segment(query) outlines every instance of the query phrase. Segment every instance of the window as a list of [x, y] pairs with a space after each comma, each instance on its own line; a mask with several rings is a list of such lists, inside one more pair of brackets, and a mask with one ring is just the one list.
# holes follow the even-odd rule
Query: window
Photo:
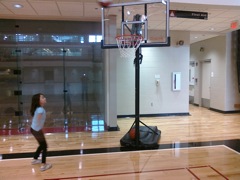
[[102, 36], [100, 35], [89, 35], [89, 40], [90, 44], [92, 42], [101, 42], [102, 38]]

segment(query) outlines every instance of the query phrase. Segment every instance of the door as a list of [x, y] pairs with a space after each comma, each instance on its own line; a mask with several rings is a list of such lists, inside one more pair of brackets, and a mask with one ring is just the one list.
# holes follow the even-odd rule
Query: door
[[209, 108], [210, 106], [210, 94], [211, 78], [211, 60], [205, 60], [200, 64], [202, 64], [202, 68], [200, 69], [202, 69], [201, 78], [201, 83], [202, 87], [201, 92], [201, 105], [204, 107]]

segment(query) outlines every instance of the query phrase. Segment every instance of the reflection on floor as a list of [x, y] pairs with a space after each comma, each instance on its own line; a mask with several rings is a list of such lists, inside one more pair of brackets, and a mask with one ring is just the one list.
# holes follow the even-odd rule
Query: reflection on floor
[[[96, 132], [103, 132], [107, 130], [107, 127], [102, 116], [97, 114], [91, 114], [90, 113], [89, 118], [81, 120], [81, 122], [82, 123], [76, 124], [76, 122], [72, 122], [75, 120], [72, 118], [69, 120], [70, 121], [66, 123], [65, 124], [63, 119], [52, 119], [55, 121], [62, 121], [57, 126], [55, 125], [51, 127], [47, 126], [44, 128], [44, 132], [47, 133], [72, 132], [81, 132], [85, 131]], [[0, 135], [11, 135], [26, 134], [30, 134], [30, 126], [29, 124], [23, 128], [0, 128]]]
[[[197, 142], [181, 143], [163, 144], [159, 145], [157, 149], [163, 150], [164, 149], [173, 149], [177, 152], [180, 148], [185, 148], [202, 147], [224, 145], [237, 152], [240, 153], [240, 140], [238, 139], [235, 139], [231, 140], [212, 141], [204, 142]], [[48, 156], [55, 156], [74, 155], [92, 154], [101, 153], [119, 152], [126, 151], [148, 150], [150, 149], [135, 149], [127, 147], [115, 147], [111, 148], [106, 148], [86, 149], [64, 150], [58, 151], [50, 151], [48, 152]], [[1, 159], [9, 159], [24, 158], [28, 158], [33, 157], [33, 153], [14, 153], [10, 154], [0, 154]]]

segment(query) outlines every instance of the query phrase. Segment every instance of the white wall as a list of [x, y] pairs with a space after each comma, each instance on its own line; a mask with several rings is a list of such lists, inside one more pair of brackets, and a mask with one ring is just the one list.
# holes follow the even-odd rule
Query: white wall
[[234, 104], [240, 104], [240, 94], [238, 90], [238, 86], [237, 69], [237, 63], [236, 58], [237, 50], [236, 48], [237, 38], [235, 33], [229, 33], [227, 34], [226, 43], [227, 50], [226, 59], [226, 88], [227, 86], [226, 90], [225, 95], [226, 93], [226, 99], [225, 110], [228, 111], [237, 110], [234, 108]]
[[117, 102], [116, 93], [117, 93], [116, 88], [116, 62], [114, 59], [114, 53], [117, 52], [115, 49], [111, 51], [108, 49], [106, 49], [104, 53], [105, 58], [104, 67], [105, 65], [104, 70], [105, 92], [105, 116], [106, 122], [109, 128], [109, 129], [118, 127], [117, 126], [117, 109], [116, 100]]
[[[210, 96], [211, 98], [210, 103], [210, 107], [215, 109], [224, 110], [225, 103], [225, 99], [226, 75], [225, 63], [226, 61], [226, 36], [217, 36], [219, 37], [209, 39], [207, 40], [192, 44], [190, 50], [191, 53], [190, 56], [191, 61], [194, 61], [198, 63], [198, 66], [196, 66], [195, 73], [195, 78], [197, 78], [197, 82], [195, 85], [195, 90], [194, 103], [202, 105], [201, 104], [200, 100], [201, 96], [201, 77], [200, 62], [205, 60], [207, 59], [211, 60], [211, 73], [213, 73], [213, 77], [211, 77], [211, 85]], [[200, 47], [204, 47], [204, 51], [200, 51]]]
[[[210, 108], [222, 111], [234, 111], [234, 104], [239, 103], [240, 96], [237, 92], [237, 87], [236, 59], [233, 58], [232, 53], [232, 39], [231, 33], [224, 36], [220, 36], [203, 41], [192, 44], [190, 48], [190, 60], [195, 61], [198, 65], [195, 70], [195, 76], [198, 80], [198, 83], [195, 83], [194, 90], [194, 104], [200, 104], [201, 85], [200, 83], [201, 71], [199, 66], [200, 62], [207, 59], [211, 60], [211, 72], [212, 76], [211, 77], [210, 104]], [[200, 51], [200, 47], [204, 47], [204, 51]]]
[[[140, 67], [140, 114], [157, 114], [172, 113], [170, 114], [179, 113], [189, 113], [189, 56], [190, 52], [189, 41], [189, 32], [178, 32], [171, 32], [171, 47], [142, 48], [143, 61]], [[117, 62], [117, 115], [135, 115], [135, 68], [133, 63], [133, 59], [121, 58], [118, 52], [115, 57]], [[181, 91], [172, 91], [172, 79], [171, 81], [172, 72], [181, 72]], [[176, 41], [179, 40], [179, 36], [186, 43], [182, 46], [176, 46]], [[156, 76], [160, 75], [159, 86], [156, 86]]]

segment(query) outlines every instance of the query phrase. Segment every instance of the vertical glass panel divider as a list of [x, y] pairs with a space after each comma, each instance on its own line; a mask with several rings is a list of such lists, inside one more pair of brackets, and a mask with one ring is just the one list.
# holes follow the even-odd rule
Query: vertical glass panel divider
[[14, 91], [17, 92], [15, 91], [19, 92], [14, 94], [16, 97], [17, 95], [17, 111], [15, 111], [15, 116], [17, 116], [18, 122], [18, 127], [19, 131], [22, 131], [24, 127], [22, 126], [24, 126], [22, 121], [23, 115], [23, 110], [22, 105], [23, 107], [22, 96], [22, 76], [20, 72], [22, 72], [21, 69], [22, 69], [21, 54], [22, 53], [20, 48], [18, 46], [15, 51], [16, 55], [16, 70], [20, 73], [16, 73], [17, 79], [16, 78], [17, 82], [16, 80], [17, 86], [16, 85], [17, 89], [17, 90]]
[[64, 114], [64, 127], [66, 132], [68, 129], [68, 120], [67, 113], [66, 98], [68, 90], [66, 88], [66, 61], [65, 63], [66, 59], [66, 51], [64, 47], [63, 50], [63, 88], [64, 104], [63, 112]]

